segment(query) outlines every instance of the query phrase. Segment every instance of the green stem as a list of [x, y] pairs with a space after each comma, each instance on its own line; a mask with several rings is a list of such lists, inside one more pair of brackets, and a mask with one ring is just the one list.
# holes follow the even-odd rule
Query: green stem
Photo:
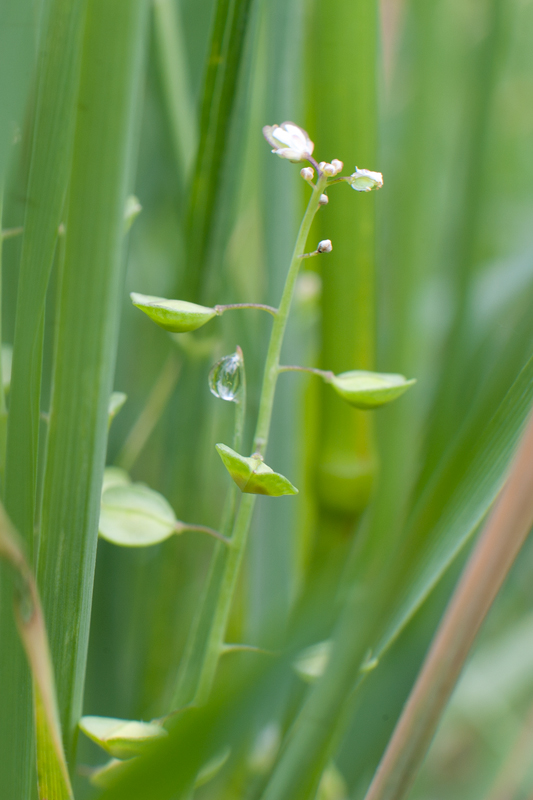
[[173, 351], [166, 361], [159, 376], [156, 381], [144, 407], [129, 433], [115, 461], [116, 465], [129, 472], [137, 460], [156, 425], [160, 419], [175, 388], [182, 368], [182, 364]]
[[332, 378], [334, 377], [334, 373], [332, 371], [315, 368], [293, 365], [284, 365], [279, 367], [278, 372], [281, 373], [283, 372], [298, 371], [306, 372], [317, 375], [322, 378], [326, 382], [331, 382]]
[[320, 176], [308, 204], [298, 235], [277, 315], [274, 320], [269, 347], [266, 359], [257, 425], [254, 440], [254, 452], [263, 453], [266, 448], [270, 427], [276, 385], [279, 372], [279, 364], [282, 345], [293, 296], [295, 285], [301, 262], [300, 257], [303, 253], [313, 219], [319, 207], [319, 200], [327, 181], [327, 176]]
[[246, 303], [239, 303], [233, 304], [216, 305], [215, 309], [218, 315], [223, 314], [226, 310], [245, 309], [257, 309], [266, 311], [274, 316], [276, 316], [279, 311], [275, 308], [266, 304]]
[[[301, 261], [300, 256], [304, 250], [312, 221], [319, 207], [319, 199], [327, 180], [325, 176], [321, 176], [312, 194], [300, 227], [278, 311], [274, 319], [266, 361], [257, 423], [254, 440], [254, 452], [261, 453], [265, 451], [269, 434], [282, 345]], [[244, 494], [241, 500], [222, 577], [219, 596], [211, 626], [203, 663], [201, 669], [194, 703], [200, 705], [207, 701], [214, 679], [219, 657], [222, 651], [226, 629], [240, 567], [244, 553], [256, 499], [256, 495]]]
[[180, 534], [186, 531], [198, 532], [205, 533], [226, 544], [230, 544], [231, 540], [214, 529], [207, 526], [185, 523], [178, 521], [176, 524], [176, 533]]
[[[185, 651], [179, 668], [176, 685], [171, 703], [171, 710], [178, 709], [190, 703], [198, 703], [197, 697], [200, 677], [203, 673], [205, 663], [214, 661], [215, 669], [221, 652], [211, 651], [209, 645], [212, 639], [213, 621], [222, 588], [226, 567], [234, 542], [228, 538], [233, 528], [237, 498], [237, 488], [232, 480], [228, 491], [222, 517], [221, 530], [225, 546], [221, 543], [217, 543], [214, 549], [203, 595], [189, 634]], [[233, 447], [238, 452], [242, 449], [246, 407], [246, 380], [244, 362], [242, 362], [242, 383], [236, 402]], [[237, 346], [236, 350], [242, 358], [242, 350]]]

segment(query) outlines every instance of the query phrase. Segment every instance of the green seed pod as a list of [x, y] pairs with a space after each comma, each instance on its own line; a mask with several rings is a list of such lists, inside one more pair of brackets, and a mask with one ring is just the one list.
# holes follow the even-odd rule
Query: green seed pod
[[94, 770], [90, 776], [90, 781], [92, 785], [100, 789], [104, 789], [112, 787], [118, 777], [129, 769], [128, 762], [113, 758], [102, 766]]
[[173, 509], [162, 495], [141, 484], [126, 483], [120, 473], [107, 476], [105, 488], [102, 495], [99, 525], [99, 536], [114, 544], [125, 547], [142, 547], [158, 544], [177, 532], [177, 522]]
[[389, 374], [355, 370], [333, 376], [330, 381], [336, 392], [353, 406], [362, 409], [373, 409], [389, 403], [401, 396], [409, 387], [415, 383], [415, 379], [407, 380], [404, 376], [397, 374]]
[[149, 723], [94, 716], [86, 716], [81, 718], [79, 725], [80, 729], [93, 741], [115, 758], [124, 759], [131, 758], [141, 753], [147, 744], [159, 738], [166, 736], [167, 732], [161, 725], [154, 723]]
[[215, 309], [184, 301], [144, 295], [134, 292], [130, 294], [133, 305], [140, 309], [162, 328], [173, 333], [180, 333], [192, 331], [201, 327], [214, 317], [217, 313]]
[[301, 679], [308, 683], [313, 683], [323, 675], [330, 659], [332, 644], [332, 640], [326, 640], [308, 647], [300, 652], [293, 665], [295, 671]]
[[272, 496], [279, 496], [299, 493], [287, 478], [268, 467], [259, 456], [243, 457], [224, 444], [217, 444], [216, 448], [224, 464], [230, 475], [242, 492]]

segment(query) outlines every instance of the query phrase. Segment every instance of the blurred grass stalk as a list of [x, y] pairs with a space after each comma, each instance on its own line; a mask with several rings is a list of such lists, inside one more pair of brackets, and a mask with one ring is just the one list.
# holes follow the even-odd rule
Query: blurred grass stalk
[[[345, 171], [353, 171], [354, 165], [379, 171], [377, 148], [378, 23], [379, 5], [375, 0], [332, 0], [326, 8], [319, 2], [312, 3], [313, 17], [308, 42], [309, 84], [307, 88], [307, 102], [311, 128], [316, 136], [318, 156], [323, 159], [341, 158], [345, 163]], [[334, 249], [322, 265], [322, 335], [320, 366], [338, 373], [352, 369], [371, 370], [375, 368], [376, 346], [375, 293], [375, 269], [376, 194], [372, 193], [359, 195], [356, 203], [347, 186], [341, 185], [330, 189], [330, 205], [323, 208], [317, 218], [318, 238], [330, 238]], [[373, 433], [373, 415], [352, 409], [324, 385], [320, 387], [318, 454], [314, 484], [319, 506], [319, 554], [334, 544], [347, 543], [355, 520], [368, 505], [373, 485], [377, 464]], [[316, 41], [320, 41], [319, 56], [316, 51]]]
[[159, 61], [161, 78], [165, 97], [165, 102], [175, 160], [184, 185], [187, 185], [197, 149], [198, 136], [196, 114], [192, 97], [186, 55], [184, 35], [180, 12], [174, 0], [153, 0], [154, 27], [156, 42], [156, 51]]
[[477, 634], [492, 604], [529, 533], [533, 520], [533, 417], [531, 417], [514, 458], [509, 477], [471, 555], [437, 632], [422, 669], [396, 727], [365, 800], [401, 800], [406, 797], [430, 745], [437, 727]]

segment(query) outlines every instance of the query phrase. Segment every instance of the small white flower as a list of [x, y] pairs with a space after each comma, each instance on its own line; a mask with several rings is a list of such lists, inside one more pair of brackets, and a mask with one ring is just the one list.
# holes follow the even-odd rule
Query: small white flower
[[319, 200], [319, 205], [327, 205], [329, 201], [329, 199], [327, 195], [325, 194], [321, 194]]
[[330, 163], [325, 163], [322, 169], [323, 173], [329, 177], [334, 177], [337, 173], [337, 171], [334, 165]]
[[313, 180], [314, 176], [314, 171], [312, 167], [306, 167], [301, 169], [300, 173], [302, 177], [304, 180], [309, 181]]
[[343, 162], [338, 159], [334, 159], [330, 162], [335, 169], [337, 174], [342, 171], [344, 165]]
[[317, 248], [317, 252], [320, 253], [328, 253], [332, 251], [332, 244], [331, 240], [327, 239], [326, 240], [322, 240], [318, 243]]
[[381, 173], [368, 170], [355, 168], [355, 172], [347, 179], [354, 190], [362, 192], [367, 192], [382, 188], [383, 184], [383, 177]]
[[263, 129], [263, 134], [268, 143], [273, 147], [272, 152], [280, 157], [295, 162], [307, 160], [312, 153], [314, 148], [314, 144], [305, 130], [291, 122], [284, 122], [280, 125], [266, 126]]

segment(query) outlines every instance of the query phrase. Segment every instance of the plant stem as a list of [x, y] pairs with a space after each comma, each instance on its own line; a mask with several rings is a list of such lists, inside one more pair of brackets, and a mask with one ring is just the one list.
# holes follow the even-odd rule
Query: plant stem
[[[202, 705], [207, 701], [214, 679], [219, 658], [223, 651], [225, 632], [255, 504], [256, 495], [244, 494], [233, 527], [230, 546], [225, 548], [221, 545], [215, 550], [203, 600], [188, 641], [187, 647], [178, 676], [177, 684], [172, 701], [173, 710], [187, 704]], [[312, 221], [319, 206], [319, 198], [326, 181], [326, 177], [319, 179], [310, 200], [300, 227], [279, 308], [274, 320], [265, 367], [259, 414], [255, 435], [254, 446], [257, 452], [266, 448], [279, 365], [280, 354], [296, 280], [301, 262], [300, 255], [304, 249]], [[226, 525], [232, 521], [237, 488], [232, 484], [224, 516]], [[238, 452], [242, 444], [243, 410], [239, 422], [239, 409], [237, 414], [234, 447]], [[241, 394], [241, 403], [244, 408], [244, 399]], [[222, 525], [223, 534], [228, 529]]]
[[320, 376], [325, 382], [330, 382], [334, 376], [334, 372], [327, 370], [323, 370], [316, 368], [292, 365], [281, 365], [278, 370], [279, 373], [293, 371], [301, 371], [306, 372]]
[[[212, 631], [213, 620], [221, 591], [222, 583], [232, 543], [229, 537], [234, 525], [237, 496], [237, 487], [232, 480], [228, 491], [222, 517], [221, 530], [225, 546], [218, 542], [213, 551], [210, 567], [203, 594], [188, 637], [185, 652], [181, 662], [171, 703], [171, 709], [176, 710], [190, 703], [195, 703], [199, 684], [199, 677], [208, 658], [209, 644]], [[242, 447], [246, 409], [246, 378], [243, 360], [241, 388], [236, 399], [233, 447], [238, 453]], [[210, 656], [216, 665], [220, 654], [215, 651]], [[236, 349], [242, 360], [242, 350], [238, 345]]]
[[[326, 182], [326, 176], [319, 178], [308, 204], [298, 235], [277, 315], [274, 319], [266, 361], [257, 423], [254, 440], [254, 452], [264, 453], [268, 440], [282, 345], [297, 277], [301, 261], [299, 257], [304, 250], [312, 221], [319, 206], [319, 199]], [[245, 493], [242, 497], [233, 532], [223, 575], [218, 599], [199, 679], [195, 702], [201, 705], [207, 701], [213, 682], [225, 635], [227, 624], [241, 563], [244, 553], [256, 499], [255, 495]]]
[[226, 310], [243, 309], [257, 309], [266, 311], [274, 316], [276, 316], [279, 311], [275, 308], [266, 304], [246, 303], [239, 303], [235, 304], [231, 304], [217, 305], [215, 307], [217, 314], [222, 315]]
[[531, 417], [513, 462], [508, 480], [469, 560], [433, 641], [431, 648], [366, 796], [365, 800], [400, 800], [406, 797], [433, 738], [438, 723], [455, 685], [476, 636], [513, 563], [528, 535], [533, 519], [533, 417]]
[[276, 386], [279, 370], [279, 363], [282, 345], [296, 281], [301, 263], [300, 257], [304, 251], [311, 224], [319, 206], [319, 200], [327, 181], [327, 176], [320, 176], [310, 199], [300, 227], [282, 296], [277, 315], [274, 320], [265, 366], [258, 418], [254, 441], [254, 452], [261, 453], [265, 451], [268, 439]]
[[130, 431], [115, 461], [116, 465], [129, 472], [135, 463], [163, 412], [178, 381], [182, 365], [175, 353], [171, 353], [164, 365], [152, 389], [145, 406]]
[[213, 537], [226, 544], [228, 544], [232, 541], [214, 529], [209, 527], [195, 524], [184, 523], [180, 521], [176, 523], [176, 533], [181, 534], [182, 532], [189, 531], [205, 533]]

